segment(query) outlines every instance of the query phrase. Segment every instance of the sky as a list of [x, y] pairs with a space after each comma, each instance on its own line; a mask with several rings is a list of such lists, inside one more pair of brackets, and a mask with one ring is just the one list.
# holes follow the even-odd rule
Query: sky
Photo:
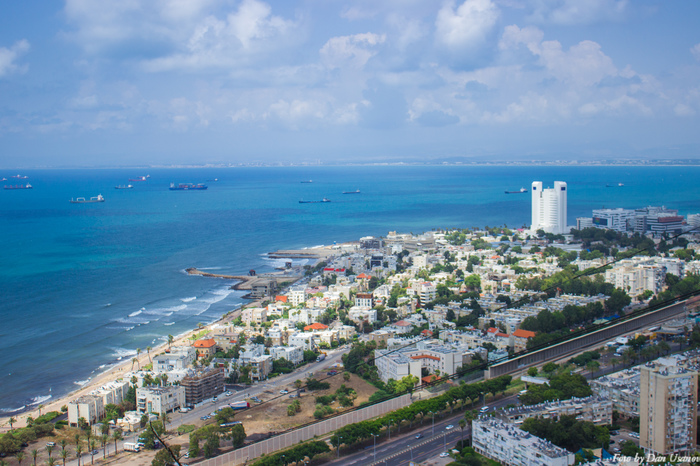
[[663, 1], [633, 0], [152, 0], [27, 0], [0, 3], [0, 167], [40, 167], [271, 163], [354, 163], [395, 161], [578, 160], [661, 158], [700, 158], [700, 2], [693, 0]]

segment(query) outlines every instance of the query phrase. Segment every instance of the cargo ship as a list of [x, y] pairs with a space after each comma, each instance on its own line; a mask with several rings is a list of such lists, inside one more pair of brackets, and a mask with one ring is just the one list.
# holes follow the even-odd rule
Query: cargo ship
[[105, 201], [104, 197], [100, 194], [98, 196], [87, 199], [83, 197], [79, 197], [75, 199], [71, 199], [69, 203], [94, 203], [103, 202]]
[[208, 188], [206, 185], [199, 183], [200, 184], [186, 183], [181, 183], [177, 184], [171, 183], [169, 189], [172, 190], [205, 190]]
[[128, 185], [121, 185], [115, 186], [115, 189], [132, 189], [133, 187], [134, 186], [130, 184]]
[[151, 176], [149, 175], [145, 176], [142, 176], [134, 178], [131, 178], [127, 180], [131, 182], [138, 181], [145, 181]]
[[301, 181], [301, 183], [311, 183], [314, 181], [310, 180], [305, 180]]
[[25, 175], [25, 176], [17, 174], [18, 175], [12, 175], [11, 178], [22, 179], [26, 179], [29, 177]]
[[526, 191], [528, 190], [524, 187], [517, 191], [505, 191], [506, 194], [525, 193], [528, 192]]
[[321, 199], [323, 200], [318, 200], [306, 201], [300, 200], [299, 203], [324, 203], [331, 202], [329, 199], [325, 198]]
[[341, 194], [359, 194], [360, 192], [360, 190], [358, 189], [355, 191], [345, 191]]
[[25, 189], [31, 189], [33, 188], [31, 184], [28, 184], [24, 185], [5, 185], [4, 188], [6, 190]]

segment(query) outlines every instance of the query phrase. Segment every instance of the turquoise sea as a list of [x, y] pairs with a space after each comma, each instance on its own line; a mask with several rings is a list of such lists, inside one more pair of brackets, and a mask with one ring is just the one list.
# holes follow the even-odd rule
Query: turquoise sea
[[[0, 412], [8, 413], [67, 394], [117, 361], [132, 358], [137, 348], [156, 347], [170, 334], [178, 335], [198, 324], [211, 322], [243, 302], [240, 292], [231, 291], [224, 281], [186, 275], [184, 268], [193, 267], [229, 274], [245, 274], [251, 268], [263, 273], [281, 265], [264, 257], [264, 253], [283, 248], [299, 248], [355, 240], [366, 235], [381, 236], [392, 230], [417, 233], [436, 228], [505, 225], [516, 228], [530, 223], [529, 194], [505, 194], [504, 190], [517, 190], [538, 179], [549, 187], [557, 180], [568, 182], [568, 223], [598, 207], [639, 207], [662, 204], [686, 214], [700, 212], [699, 167], [683, 167], [359, 166], [347, 167], [287, 167], [283, 168], [31, 170], [22, 171], [33, 190], [0, 190], [0, 243], [2, 247], [0, 286]], [[205, 191], [168, 191], [170, 182], [205, 182], [210, 188]], [[70, 198], [104, 195], [105, 203], [71, 205]], [[127, 179], [150, 174], [146, 182], [132, 182], [134, 189], [117, 190], [113, 187], [130, 183]], [[8, 171], [0, 170], [0, 176], [10, 179], [2, 184], [18, 184]], [[318, 200], [326, 196], [333, 202], [300, 204], [298, 200]], [[606, 188], [606, 184], [624, 183], [624, 187]], [[340, 194], [359, 189], [361, 194]]]

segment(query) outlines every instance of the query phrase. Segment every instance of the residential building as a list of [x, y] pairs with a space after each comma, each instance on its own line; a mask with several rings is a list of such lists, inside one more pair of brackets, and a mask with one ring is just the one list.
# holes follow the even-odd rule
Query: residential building
[[303, 351], [308, 350], [315, 350], [317, 345], [312, 334], [304, 332], [297, 332], [288, 336], [288, 346], [294, 346], [302, 348]]
[[153, 413], [158, 414], [166, 412], [170, 412], [181, 407], [185, 406], [186, 396], [184, 387], [172, 385], [164, 387], [149, 387], [137, 388], [136, 393], [136, 409], [139, 414]]
[[348, 312], [348, 318], [353, 321], [358, 323], [364, 321], [371, 323], [375, 322], [377, 319], [377, 311], [373, 309], [360, 308], [353, 306]]
[[244, 308], [241, 312], [241, 318], [244, 323], [248, 326], [253, 325], [259, 325], [266, 321], [267, 321], [267, 308]]
[[289, 291], [287, 295], [289, 303], [293, 306], [297, 306], [306, 302], [306, 286], [293, 286]]
[[574, 454], [545, 440], [523, 431], [513, 425], [491, 417], [472, 420], [472, 446], [479, 453], [498, 462], [512, 466], [533, 466], [537, 465], [556, 466], [564, 466], [573, 465], [575, 461]]
[[104, 385], [90, 392], [89, 394], [99, 396], [103, 399], [103, 405], [113, 404], [118, 405], [124, 400], [130, 387], [130, 382], [126, 380], [115, 380]]
[[169, 372], [175, 370], [181, 370], [185, 369], [193, 363], [196, 357], [197, 349], [192, 347], [179, 346], [181, 347], [172, 347], [169, 353], [163, 353], [153, 358], [153, 369], [157, 374]]
[[667, 365], [663, 362], [652, 362], [640, 367], [640, 445], [646, 452], [661, 455], [695, 452], [696, 447], [698, 390], [698, 373], [676, 365]]
[[285, 359], [296, 365], [300, 364], [303, 360], [304, 355], [304, 351], [301, 347], [291, 346], [274, 346], [269, 348], [269, 353], [273, 360], [284, 358]]
[[531, 229], [534, 231], [541, 229], [548, 233], [559, 234], [563, 234], [568, 233], [567, 222], [567, 182], [554, 181], [554, 188], [542, 189], [542, 182], [534, 181], [531, 188], [532, 194], [532, 224]]
[[185, 388], [185, 400], [187, 405], [193, 405], [213, 396], [220, 394], [224, 391], [224, 374], [223, 370], [217, 368], [213, 369], [206, 368], [198, 370], [189, 370], [187, 376], [183, 378], [179, 385]]
[[68, 419], [69, 425], [77, 427], [79, 425], [79, 421], [82, 417], [89, 425], [94, 425], [101, 419], [104, 417], [105, 413], [103, 398], [97, 395], [84, 395], [72, 401], [68, 405]]
[[596, 396], [590, 396], [583, 398], [574, 398], [566, 400], [560, 400], [531, 405], [527, 406], [523, 405], [510, 408], [501, 409], [496, 412], [496, 417], [504, 421], [518, 425], [522, 423], [525, 419], [533, 417], [547, 418], [556, 418], [563, 415], [574, 416], [578, 420], [591, 422], [597, 425], [612, 425], [613, 404], [612, 400]]
[[197, 352], [197, 358], [204, 358], [213, 357], [216, 351], [216, 341], [212, 338], [207, 339], [196, 340], [193, 346]]
[[355, 306], [362, 307], [371, 308], [373, 305], [373, 297], [372, 293], [358, 293], [355, 297]]
[[272, 371], [273, 367], [273, 361], [271, 355], [263, 355], [252, 358], [249, 362], [249, 364], [251, 367], [250, 377], [251, 381], [257, 381], [266, 380], [268, 376]]
[[639, 416], [640, 384], [640, 375], [639, 368], [635, 367], [600, 377], [590, 381], [589, 384], [595, 396], [612, 400], [613, 404], [613, 409], [626, 416], [635, 417]]

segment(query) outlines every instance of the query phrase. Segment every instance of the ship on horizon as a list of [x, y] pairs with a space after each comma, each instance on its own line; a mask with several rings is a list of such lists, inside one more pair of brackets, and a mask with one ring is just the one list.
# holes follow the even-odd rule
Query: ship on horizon
[[327, 203], [332, 201], [328, 200], [330, 199], [324, 198], [321, 200], [315, 200], [307, 201], [301, 200], [298, 202], [302, 204], [309, 203]]
[[146, 181], [148, 177], [149, 179], [150, 177], [150, 175], [145, 175], [147, 176], [140, 176], [135, 178], [131, 178], [127, 180], [131, 182], [140, 181]]
[[520, 190], [516, 191], [505, 191], [506, 194], [526, 193], [528, 190], [525, 188], [523, 186]]
[[18, 175], [12, 175], [11, 178], [22, 179], [28, 179], [28, 176], [24, 175], [16, 174]]
[[27, 183], [26, 185], [5, 185], [4, 188], [6, 190], [27, 189], [31, 189], [33, 188], [31, 184]]
[[206, 190], [208, 187], [205, 185], [200, 183], [196, 184], [190, 183], [180, 183], [176, 185], [175, 183], [171, 183], [169, 189], [170, 190]]
[[129, 184], [127, 185], [119, 185], [115, 186], [115, 189], [132, 189], [133, 187], [133, 185]]
[[100, 194], [97, 196], [87, 199], [83, 197], [80, 197], [73, 199], [70, 200], [70, 203], [94, 203], [103, 202], [105, 201], [104, 197]]
[[354, 191], [345, 191], [341, 193], [343, 194], [359, 194], [361, 191], [358, 189]]
[[606, 184], [606, 187], [624, 187], [624, 183], [620, 183], [622, 182], [615, 184]]

